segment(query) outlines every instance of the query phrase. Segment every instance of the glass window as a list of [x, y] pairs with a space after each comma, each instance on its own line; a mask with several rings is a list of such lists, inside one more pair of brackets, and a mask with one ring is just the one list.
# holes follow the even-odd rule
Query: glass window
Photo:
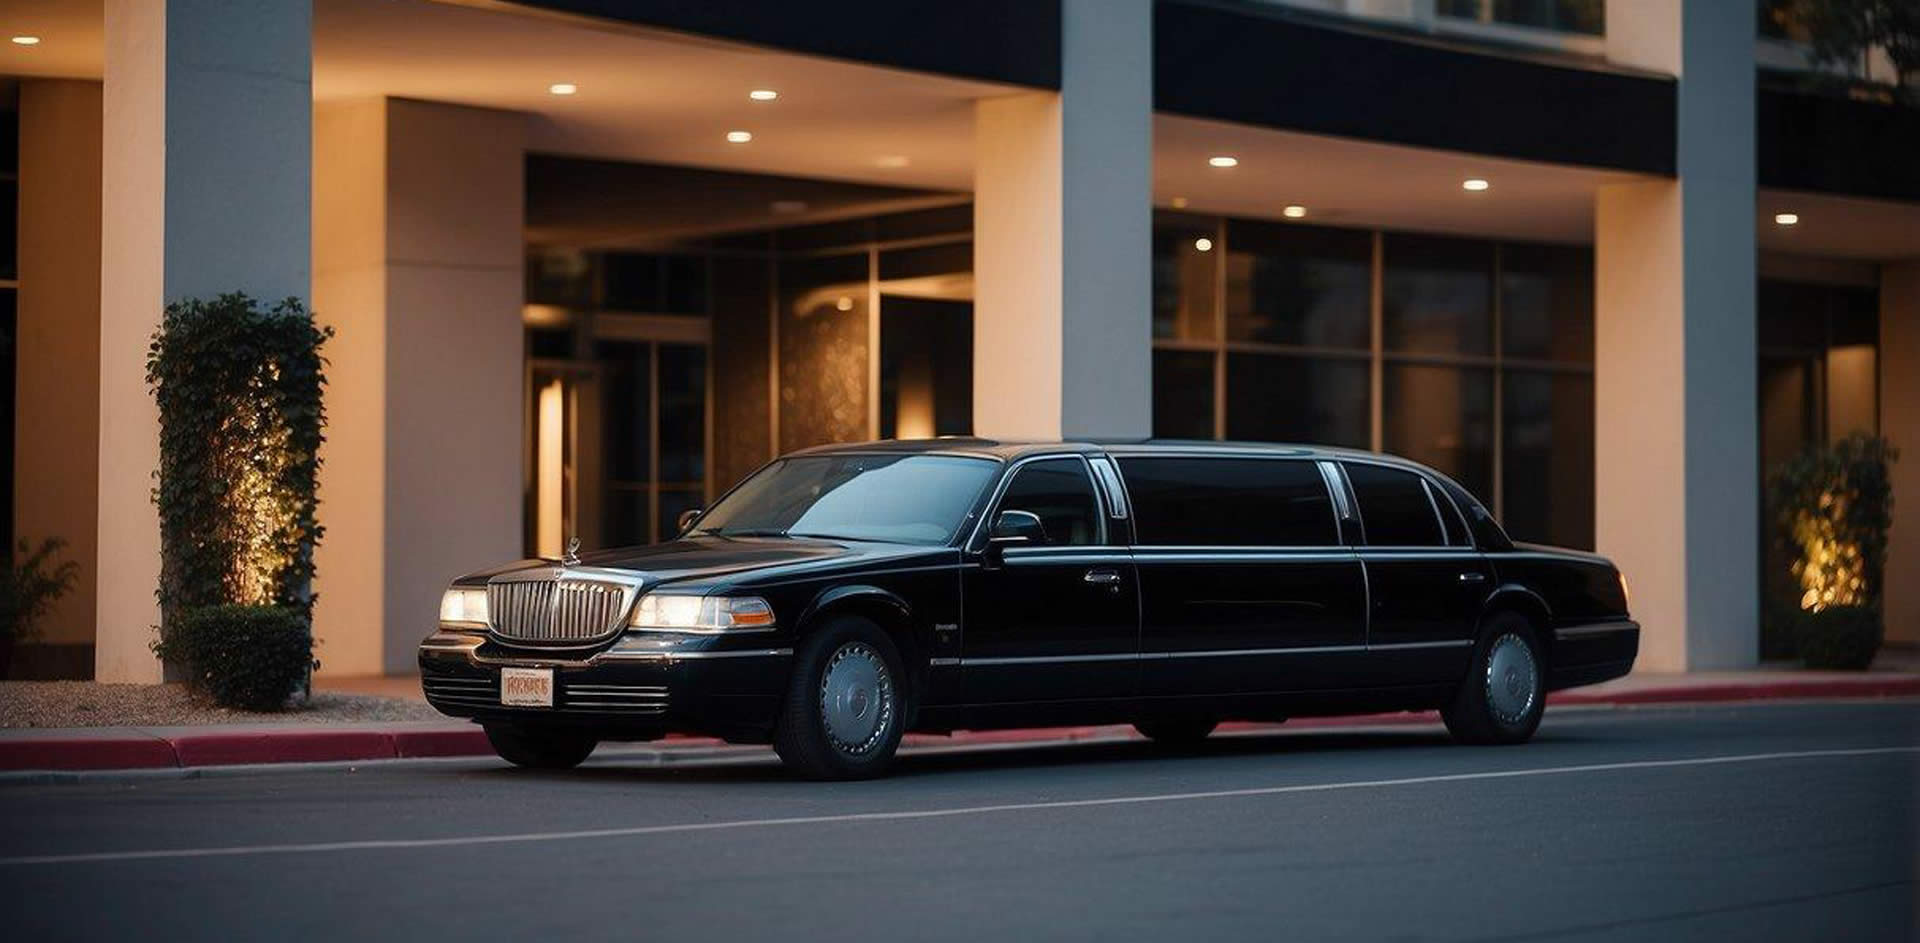
[[1492, 351], [1492, 295], [1493, 249], [1490, 243], [1459, 239], [1398, 234], [1385, 236], [1383, 266], [1383, 328], [1385, 349], [1390, 352], [1485, 355]]
[[1213, 226], [1188, 223], [1162, 222], [1155, 225], [1153, 232], [1153, 337], [1189, 340], [1211, 339], [1215, 337], [1215, 284], [1218, 249], [1213, 244], [1219, 235]]
[[1388, 362], [1383, 369], [1383, 450], [1403, 456], [1453, 476], [1473, 491], [1490, 493], [1493, 459], [1492, 398], [1492, 371], [1488, 369]]
[[[706, 402], [707, 359], [705, 346], [662, 344], [658, 346], [659, 388], [659, 482], [664, 485], [702, 486], [705, 478]], [[663, 508], [662, 517], [669, 527], [674, 519]]]
[[1228, 356], [1227, 387], [1227, 438], [1236, 440], [1300, 442], [1366, 448], [1370, 443], [1370, 369], [1367, 360], [1306, 357], [1255, 353], [1233, 353]]
[[806, 456], [778, 460], [748, 479], [709, 510], [694, 533], [724, 536], [811, 536], [939, 545], [951, 539], [996, 471], [999, 463], [983, 459], [936, 455], [888, 455], [854, 454]]
[[652, 477], [651, 434], [653, 383], [649, 345], [643, 342], [601, 341], [596, 345], [604, 393], [604, 428], [602, 438], [606, 477], [615, 488], [623, 483], [643, 488]]
[[1364, 349], [1370, 348], [1370, 315], [1372, 234], [1366, 231], [1235, 220], [1228, 224], [1227, 301], [1227, 331], [1229, 340], [1304, 346]]
[[1593, 255], [1590, 249], [1546, 246], [1504, 246], [1501, 253], [1502, 347], [1503, 356], [1588, 364], [1593, 363], [1594, 337], [1593, 302]]
[[1593, 377], [1583, 374], [1510, 371], [1504, 379], [1502, 421], [1504, 425], [1503, 506], [1506, 528], [1519, 539], [1591, 549], [1594, 535], [1594, 416]]
[[1435, 11], [1442, 16], [1471, 20], [1601, 36], [1605, 34], [1605, 0], [1437, 0]]
[[1153, 355], [1153, 411], [1152, 434], [1158, 438], [1214, 439], [1214, 354], [1208, 351], [1154, 350]]
[[1143, 457], [1121, 459], [1119, 463], [1131, 498], [1139, 544], [1170, 546], [1326, 546], [1338, 544], [1330, 498], [1318, 467], [1311, 461], [1264, 459]]
[[1421, 477], [1408, 471], [1363, 463], [1343, 463], [1357, 499], [1367, 543], [1373, 546], [1438, 546], [1447, 543], [1435, 508]]
[[1030, 462], [1019, 469], [1002, 497], [999, 510], [1020, 510], [1035, 514], [1042, 521], [1045, 545], [1054, 546], [1088, 545], [1103, 542], [1102, 515], [1084, 462], [1075, 457]]

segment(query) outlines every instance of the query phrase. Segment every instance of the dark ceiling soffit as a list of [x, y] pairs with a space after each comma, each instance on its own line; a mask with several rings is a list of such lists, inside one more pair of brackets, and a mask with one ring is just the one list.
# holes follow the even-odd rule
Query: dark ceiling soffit
[[1265, 127], [1510, 158], [1671, 175], [1676, 171], [1676, 83], [1671, 79], [1534, 61], [1325, 25], [1285, 14], [1160, 0], [1155, 9], [1155, 106], [1158, 111]]
[[886, 0], [516, 0], [522, 5], [875, 65], [1046, 89], [1060, 88], [1061, 14], [1059, 0], [967, 0], [963, 3], [932, 3]]
[[1764, 187], [1920, 203], [1920, 109], [1851, 100], [1784, 89], [1762, 88], [1758, 94], [1756, 128], [1759, 184]]

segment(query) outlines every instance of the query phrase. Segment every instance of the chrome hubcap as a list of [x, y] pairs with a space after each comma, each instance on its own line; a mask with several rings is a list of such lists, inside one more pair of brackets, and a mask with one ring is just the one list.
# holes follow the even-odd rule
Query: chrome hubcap
[[1486, 700], [1494, 716], [1503, 724], [1514, 725], [1524, 720], [1533, 709], [1540, 695], [1537, 666], [1530, 648], [1518, 635], [1506, 634], [1495, 640], [1488, 654], [1486, 676]]
[[879, 653], [864, 643], [856, 641], [843, 644], [829, 659], [820, 685], [820, 711], [827, 738], [834, 748], [845, 755], [858, 756], [872, 751], [886, 738], [894, 718], [894, 692], [890, 674]]

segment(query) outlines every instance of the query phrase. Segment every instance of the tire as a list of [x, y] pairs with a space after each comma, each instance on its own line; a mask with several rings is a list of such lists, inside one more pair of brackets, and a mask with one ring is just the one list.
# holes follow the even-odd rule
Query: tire
[[1517, 613], [1501, 612], [1488, 619], [1477, 642], [1468, 678], [1463, 682], [1452, 703], [1442, 709], [1442, 716], [1451, 735], [1459, 743], [1483, 745], [1521, 744], [1531, 738], [1542, 719], [1545, 697], [1545, 667], [1531, 622]]
[[1169, 746], [1194, 746], [1205, 740], [1219, 724], [1216, 719], [1204, 717], [1156, 717], [1140, 719], [1133, 725], [1139, 733], [1158, 744]]
[[901, 659], [893, 642], [875, 622], [858, 616], [833, 617], [799, 646], [787, 694], [775, 725], [773, 746], [785, 764], [798, 775], [815, 780], [850, 780], [877, 777], [889, 768], [899, 745], [909, 711]]
[[500, 757], [517, 766], [534, 769], [563, 770], [574, 768], [586, 759], [597, 746], [597, 739], [582, 733], [563, 729], [511, 723], [486, 723], [484, 729], [491, 746]]

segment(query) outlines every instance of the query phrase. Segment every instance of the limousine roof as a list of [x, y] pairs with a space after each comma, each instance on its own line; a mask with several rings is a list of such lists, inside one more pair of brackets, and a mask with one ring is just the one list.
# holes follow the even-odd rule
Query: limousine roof
[[824, 445], [796, 451], [795, 455], [864, 453], [959, 454], [1014, 460], [1035, 454], [1068, 452], [1086, 454], [1113, 453], [1251, 454], [1319, 459], [1364, 458], [1423, 468], [1417, 463], [1395, 456], [1347, 448], [1284, 443], [1165, 439], [1114, 439], [1062, 441], [1006, 440], [959, 436], [928, 439], [892, 440]]

